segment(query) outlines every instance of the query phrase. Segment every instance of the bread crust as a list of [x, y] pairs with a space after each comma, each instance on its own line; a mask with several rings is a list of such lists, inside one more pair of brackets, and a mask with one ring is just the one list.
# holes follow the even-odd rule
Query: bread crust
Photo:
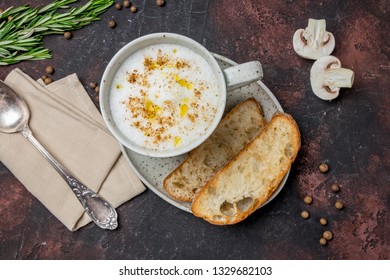
[[[235, 151], [226, 146], [226, 150], [222, 150], [227, 154], [221, 155], [227, 159], [223, 159], [223, 163], [212, 162], [210, 168], [204, 166], [201, 168], [206, 168], [205, 172], [210, 173], [211, 176], [216, 173], [219, 169], [242, 149], [246, 143], [250, 142], [260, 131], [266, 124], [260, 104], [254, 98], [250, 98], [235, 106], [231, 111], [227, 113], [211, 137], [198, 147], [191, 151], [187, 157], [181, 162], [179, 166], [170, 173], [163, 181], [163, 186], [167, 193], [173, 198], [178, 201], [191, 202], [196, 194], [185, 189], [180, 196], [178, 193], [179, 191], [175, 188], [173, 180], [174, 177], [180, 177], [182, 173], [193, 172], [188, 170], [189, 166], [185, 165], [196, 165], [202, 164], [197, 161], [196, 157], [205, 152], [204, 149], [206, 144], [213, 147], [215, 141], [221, 131], [219, 127], [229, 122], [233, 118], [234, 118], [237, 112], [243, 108], [249, 107], [250, 109], [254, 108], [255, 111], [251, 112], [255, 117], [257, 124], [256, 130], [250, 135], [250, 139], [246, 139], [243, 145], [235, 148]], [[198, 182], [191, 182], [191, 188], [198, 189], [207, 181], [198, 179]], [[229, 133], [232, 138], [239, 137], [238, 132], [233, 131], [229, 131]], [[243, 124], [243, 127], [248, 126], [248, 127], [252, 124]], [[188, 184], [183, 188], [189, 188]]]
[[[253, 141], [249, 143], [232, 159], [212, 177], [206, 183], [202, 189], [196, 194], [192, 204], [192, 213], [196, 216], [200, 217], [213, 224], [220, 225], [226, 225], [235, 224], [245, 219], [263, 204], [272, 194], [275, 191], [293, 163], [297, 155], [301, 145], [301, 135], [297, 124], [291, 115], [283, 113], [275, 113], [271, 120], [261, 132], [257, 135]], [[215, 192], [224, 188], [230, 189], [236, 186], [227, 186], [220, 183], [224, 180], [224, 176], [228, 178], [243, 159], [248, 156], [251, 152], [256, 153], [256, 146], [261, 146], [261, 149], [265, 149], [269, 144], [274, 145], [276, 141], [273, 143], [266, 143], [267, 138], [272, 132], [276, 124], [281, 121], [288, 126], [292, 136], [288, 140], [292, 147], [291, 154], [286, 161], [284, 161], [282, 166], [278, 166], [278, 171], [272, 174], [272, 184], [265, 186], [260, 185], [260, 180], [258, 188], [262, 188], [262, 192], [259, 191], [260, 196], [252, 198], [253, 201], [245, 211], [239, 211], [235, 205], [232, 207], [237, 211], [232, 215], [225, 215], [221, 210], [222, 205], [214, 205], [214, 209], [210, 210], [212, 206], [205, 205]], [[244, 180], [249, 180], [247, 175], [242, 177], [242, 184], [249, 183]], [[265, 163], [259, 162], [259, 164], [269, 164]]]

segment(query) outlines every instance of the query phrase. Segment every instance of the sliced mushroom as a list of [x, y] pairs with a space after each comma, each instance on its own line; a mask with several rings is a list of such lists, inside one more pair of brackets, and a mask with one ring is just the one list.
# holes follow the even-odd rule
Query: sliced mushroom
[[314, 93], [320, 98], [324, 100], [330, 100], [334, 99], [338, 97], [340, 88], [351, 88], [354, 80], [354, 72], [349, 69], [341, 68], [341, 63], [339, 59], [334, 56], [325, 56], [315, 61], [312, 67], [310, 72], [310, 76], [311, 86]]
[[334, 37], [332, 33], [326, 31], [326, 23], [325, 19], [316, 20], [314, 19], [309, 19], [306, 29], [298, 29], [295, 33], [293, 37], [293, 47], [296, 53], [300, 56], [309, 59], [315, 60], [321, 57], [326, 56], [331, 54], [334, 49], [335, 45], [335, 41]]

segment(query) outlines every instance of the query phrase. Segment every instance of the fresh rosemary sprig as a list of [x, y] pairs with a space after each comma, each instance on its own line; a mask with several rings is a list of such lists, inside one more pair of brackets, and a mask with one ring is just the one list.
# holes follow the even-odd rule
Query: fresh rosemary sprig
[[[84, 6], [69, 8], [68, 5], [78, 1], [76, 0], [55, 0], [54, 2], [43, 7], [32, 8], [27, 5], [23, 5], [18, 7], [11, 7], [0, 13], [0, 65], [14, 64], [23, 60], [37, 60], [49, 58], [51, 57], [50, 51], [42, 46], [42, 37], [49, 34], [60, 34], [69, 31], [78, 29], [94, 21], [99, 20], [98, 16], [109, 8], [114, 2], [114, 0], [90, 0]], [[57, 12], [61, 9], [68, 9], [61, 13]]]

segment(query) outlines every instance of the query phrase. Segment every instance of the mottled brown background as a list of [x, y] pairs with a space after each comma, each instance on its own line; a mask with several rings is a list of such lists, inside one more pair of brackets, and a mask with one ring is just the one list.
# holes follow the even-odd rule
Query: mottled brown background
[[[135, 15], [127, 10], [118, 11], [113, 7], [102, 16], [102, 20], [75, 32], [72, 40], [68, 41], [61, 36], [50, 36], [45, 39], [45, 46], [53, 50], [53, 60], [24, 62], [14, 66], [0, 67], [0, 79], [4, 79], [11, 70], [18, 67], [35, 78], [39, 78], [48, 64], [55, 68], [54, 80], [76, 72], [85, 86], [91, 81], [99, 81], [106, 66], [113, 55], [128, 42], [142, 35], [162, 31], [179, 33], [193, 38], [212, 51], [226, 56], [238, 62], [243, 62], [256, 59], [262, 61], [265, 75], [263, 80], [278, 99], [286, 111], [295, 117], [302, 133], [302, 147], [285, 187], [275, 200], [240, 224], [222, 227], [213, 226], [168, 204], [149, 190], [119, 208], [120, 228], [113, 232], [102, 231], [92, 224], [74, 233], [70, 232], [38, 202], [4, 166], [0, 163], [0, 259], [390, 259], [390, 185], [389, 89], [390, 57], [389, 35], [390, 25], [390, 6], [388, 1], [270, 1], [234, 1], [168, 0], [164, 8], [157, 7], [154, 0], [135, 0], [138, 11]], [[310, 89], [309, 73], [312, 62], [296, 56], [292, 47], [292, 37], [295, 30], [306, 27], [308, 18], [326, 18], [328, 30], [336, 37], [336, 47], [333, 54], [339, 58], [344, 66], [355, 71], [355, 82], [352, 89], [344, 89], [337, 100], [325, 102], [317, 98]], [[323, 248], [318, 241], [324, 228], [317, 222], [322, 215], [329, 219], [328, 229], [333, 231], [335, 239]], [[36, 1], [16, 1], [6, 0], [0, 2], [0, 9], [23, 2], [35, 5]], [[332, 206], [337, 196], [345, 202], [345, 209], [339, 212]], [[328, 188], [333, 181], [340, 184], [341, 192], [335, 196]], [[331, 170], [326, 174], [319, 173], [317, 167], [322, 162], [328, 163]], [[315, 199], [312, 205], [306, 206], [301, 199], [308, 193]], [[312, 214], [309, 220], [303, 220], [299, 214], [305, 208]], [[107, 28], [107, 21], [112, 18], [117, 22], [117, 29]], [[90, 96], [98, 107], [97, 95], [88, 88]]]

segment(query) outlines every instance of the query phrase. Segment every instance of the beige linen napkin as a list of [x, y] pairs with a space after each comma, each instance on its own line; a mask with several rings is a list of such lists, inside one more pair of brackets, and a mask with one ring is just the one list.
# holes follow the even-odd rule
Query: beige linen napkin
[[[5, 79], [5, 83], [25, 99], [31, 114], [29, 123], [34, 135], [47, 150], [82, 182], [110, 202], [113, 206], [117, 207], [145, 190], [143, 185], [131, 169], [121, 152], [118, 143], [105, 127], [102, 118], [92, 102], [75, 74], [66, 77], [47, 86], [35, 81], [18, 69], [14, 69]], [[74, 231], [87, 224], [91, 221], [79, 202], [64, 180], [33, 146], [30, 142], [19, 133], [10, 134], [0, 133], [0, 159], [4, 164], [38, 200], [42, 202], [69, 230]]]

